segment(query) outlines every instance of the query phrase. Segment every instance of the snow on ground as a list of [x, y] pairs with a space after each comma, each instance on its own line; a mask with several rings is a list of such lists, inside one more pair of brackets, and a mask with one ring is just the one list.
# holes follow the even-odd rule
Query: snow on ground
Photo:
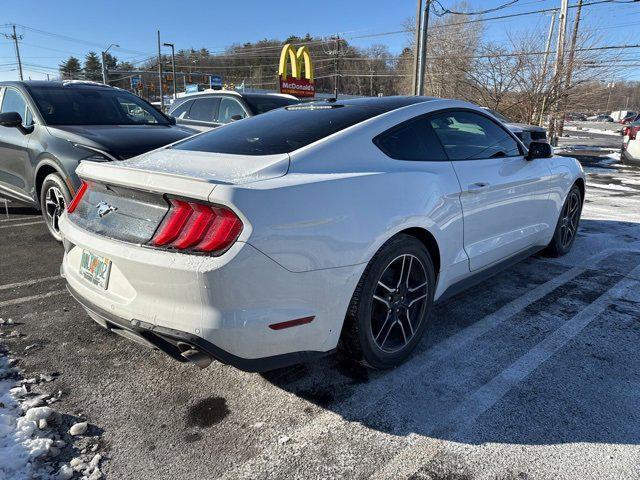
[[600, 128], [585, 127], [565, 126], [564, 130], [568, 131], [577, 132], [596, 133], [596, 134], [617, 136], [621, 136], [620, 127], [616, 127], [618, 130], [612, 130], [604, 128], [600, 129]]
[[96, 453], [97, 444], [92, 448], [83, 450], [80, 455], [73, 458], [67, 463], [63, 459], [75, 454], [74, 440], [83, 440], [79, 437], [72, 437], [74, 430], [80, 431], [79, 436], [86, 431], [86, 423], [78, 429], [78, 422], [67, 432], [62, 416], [45, 403], [53, 404], [60, 395], [38, 394], [33, 387], [39, 381], [50, 381], [53, 377], [42, 374], [39, 379], [23, 379], [20, 372], [4, 349], [0, 353], [0, 480], [66, 480], [74, 477], [89, 480], [97, 480], [103, 477], [99, 465], [102, 459], [101, 453]]

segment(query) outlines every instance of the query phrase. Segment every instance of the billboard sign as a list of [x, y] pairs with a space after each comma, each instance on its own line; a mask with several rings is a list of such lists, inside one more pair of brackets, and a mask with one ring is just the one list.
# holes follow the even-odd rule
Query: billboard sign
[[199, 91], [198, 88], [198, 84], [187, 84], [185, 88], [185, 93], [196, 93]]
[[[305, 46], [299, 47], [297, 52], [291, 44], [285, 44], [281, 52], [279, 67], [279, 84], [281, 93], [293, 95], [299, 97], [315, 97], [315, 87], [313, 71], [313, 66], [308, 47]], [[288, 73], [288, 64], [291, 63], [291, 74]], [[304, 77], [302, 73], [303, 61], [304, 63]]]

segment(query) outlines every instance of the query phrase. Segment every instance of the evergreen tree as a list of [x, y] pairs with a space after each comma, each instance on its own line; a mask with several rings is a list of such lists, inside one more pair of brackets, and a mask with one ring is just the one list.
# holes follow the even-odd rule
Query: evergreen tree
[[114, 56], [107, 52], [104, 57], [105, 58], [106, 68], [109, 70], [115, 70], [118, 62], [118, 59]]
[[79, 60], [75, 57], [71, 56], [71, 57], [59, 65], [59, 69], [62, 79], [77, 79], [80, 77], [81, 69], [81, 65]]
[[90, 52], [85, 56], [84, 69], [83, 68], [85, 80], [98, 81], [102, 81], [102, 66], [101, 62], [99, 58], [95, 52]]

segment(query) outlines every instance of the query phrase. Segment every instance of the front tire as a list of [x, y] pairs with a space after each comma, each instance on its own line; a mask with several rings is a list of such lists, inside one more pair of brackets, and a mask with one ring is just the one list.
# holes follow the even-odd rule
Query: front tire
[[43, 217], [51, 235], [57, 241], [61, 243], [62, 239], [59, 228], [59, 219], [66, 207], [71, 202], [71, 195], [63, 179], [57, 173], [51, 173], [45, 177], [40, 193], [40, 204]]
[[560, 214], [552, 240], [545, 250], [546, 255], [552, 257], [559, 257], [567, 254], [570, 250], [576, 238], [580, 220], [582, 207], [582, 196], [580, 188], [575, 184], [569, 192], [566, 199]]
[[340, 349], [353, 359], [371, 367], [380, 369], [393, 367], [406, 360], [419, 342], [427, 325], [433, 302], [435, 288], [435, 275], [432, 260], [426, 247], [414, 237], [400, 233], [382, 246], [369, 263], [355, 291], [345, 319], [345, 323], [340, 340]]

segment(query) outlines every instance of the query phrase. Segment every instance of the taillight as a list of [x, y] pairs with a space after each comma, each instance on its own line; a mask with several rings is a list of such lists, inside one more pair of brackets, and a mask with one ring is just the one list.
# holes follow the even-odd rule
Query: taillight
[[72, 200], [67, 207], [67, 211], [69, 214], [74, 211], [84, 195], [89, 185], [83, 180], [81, 185]]
[[176, 199], [170, 199], [171, 207], [152, 239], [150, 243], [155, 246], [173, 248], [180, 250], [187, 249], [202, 252], [219, 252], [225, 250], [236, 241], [243, 227], [242, 222], [232, 210], [218, 205], [208, 205], [195, 202]]

